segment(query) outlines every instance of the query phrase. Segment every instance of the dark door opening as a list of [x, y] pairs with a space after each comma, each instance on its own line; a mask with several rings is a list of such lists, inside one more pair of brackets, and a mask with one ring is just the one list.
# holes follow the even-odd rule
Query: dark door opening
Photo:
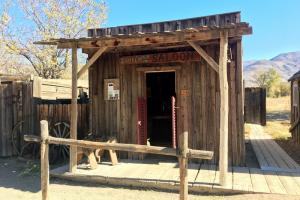
[[175, 95], [175, 72], [157, 72], [155, 73], [147, 73], [146, 76], [147, 98], [147, 113], [148, 135], [148, 139], [150, 139], [150, 145], [172, 147], [172, 104], [171, 97]]

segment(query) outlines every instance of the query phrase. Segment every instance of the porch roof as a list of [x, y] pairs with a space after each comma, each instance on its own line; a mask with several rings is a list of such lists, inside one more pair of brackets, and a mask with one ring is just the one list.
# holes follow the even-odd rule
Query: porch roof
[[56, 45], [57, 47], [62, 49], [67, 48], [72, 48], [76, 44], [77, 48], [88, 49], [92, 49], [104, 47], [111, 49], [126, 49], [129, 47], [133, 47], [146, 48], [158, 46], [171, 46], [175, 47], [190, 46], [185, 42], [190, 41], [208, 41], [220, 39], [220, 31], [228, 31], [228, 38], [240, 37], [252, 33], [252, 28], [248, 23], [240, 22], [240, 12], [233, 12], [235, 13], [230, 13], [187, 19], [153, 23], [114, 27], [94, 29], [88, 29], [88, 37], [78, 38], [61, 38], [35, 42], [35, 44], [48, 45]]

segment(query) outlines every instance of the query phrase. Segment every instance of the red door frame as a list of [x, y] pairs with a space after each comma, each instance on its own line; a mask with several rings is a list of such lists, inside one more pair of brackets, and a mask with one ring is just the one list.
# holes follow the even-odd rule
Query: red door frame
[[[148, 135], [147, 130], [147, 98], [146, 89], [147, 91], [146, 78], [146, 74], [149, 73], [174, 72], [175, 74], [175, 93], [177, 93], [177, 71], [182, 67], [178, 66], [172, 66], [174, 67], [157, 68], [153, 69], [152, 67], [145, 67], [137, 68], [137, 71], [141, 71], [144, 73], [139, 73], [139, 76], [143, 76], [140, 80], [138, 84], [141, 84], [142, 91], [144, 91], [139, 94], [137, 101], [137, 142], [139, 144], [147, 145], [147, 139]], [[172, 109], [172, 113], [171, 111], [172, 117], [172, 147], [175, 148], [177, 147], [177, 122], [176, 118], [177, 114], [176, 109], [176, 97], [172, 97], [171, 101]], [[173, 103], [173, 98], [174, 98], [174, 102]]]

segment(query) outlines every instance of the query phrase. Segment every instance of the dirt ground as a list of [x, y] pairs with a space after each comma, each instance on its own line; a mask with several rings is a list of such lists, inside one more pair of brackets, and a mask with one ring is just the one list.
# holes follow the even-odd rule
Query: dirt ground
[[[179, 199], [178, 194], [174, 192], [151, 190], [145, 190], [136, 188], [124, 187], [119, 187], [107, 185], [95, 184], [86, 184], [60, 180], [56, 179], [50, 179], [50, 199], [55, 200], [65, 200], [69, 199], [76, 200], [94, 200], [98, 199], [113, 200], [131, 200], [135, 199], [148, 200], [162, 200]], [[40, 184], [39, 172], [38, 168], [30, 168], [34, 170], [28, 172], [28, 166], [25, 162], [14, 159], [6, 159], [0, 158], [0, 199], [15, 200], [36, 200], [41, 199]], [[219, 195], [203, 193], [189, 194], [189, 200], [202, 200], [206, 199], [217, 200], [261, 200], [265, 200], [269, 199], [274, 200], [300, 200], [300, 196], [280, 195], [254, 194]]]

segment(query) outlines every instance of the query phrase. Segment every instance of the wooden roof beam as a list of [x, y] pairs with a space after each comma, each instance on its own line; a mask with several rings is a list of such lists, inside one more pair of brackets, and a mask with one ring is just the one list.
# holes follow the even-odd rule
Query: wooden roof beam
[[108, 49], [106, 48], [108, 47], [104, 46], [102, 47], [98, 50], [96, 52], [88, 61], [79, 71], [77, 74], [77, 78], [79, 78], [88, 70], [90, 66], [94, 64], [94, 62]]
[[[104, 38], [87, 38], [75, 40], [78, 42], [78, 48], [97, 48], [105, 46], [110, 47], [125, 47], [138, 46], [158, 44], [167, 44], [178, 43], [188, 41], [204, 41], [218, 39], [220, 38], [220, 31], [224, 30], [228, 31], [228, 37], [238, 37], [243, 35], [252, 34], [252, 27], [246, 26], [241, 26], [237, 27], [224, 29], [219, 29], [202, 31], [196, 32], [181, 32], [154, 34], [148, 34], [133, 36], [106, 37]], [[58, 48], [64, 49], [65, 48], [72, 48], [72, 41], [64, 40], [53, 40], [52, 43], [56, 43]], [[36, 42], [36, 44], [45, 44], [42, 42]]]
[[219, 72], [219, 66], [212, 57], [207, 54], [203, 48], [194, 41], [187, 41], [200, 55], [218, 74]]

